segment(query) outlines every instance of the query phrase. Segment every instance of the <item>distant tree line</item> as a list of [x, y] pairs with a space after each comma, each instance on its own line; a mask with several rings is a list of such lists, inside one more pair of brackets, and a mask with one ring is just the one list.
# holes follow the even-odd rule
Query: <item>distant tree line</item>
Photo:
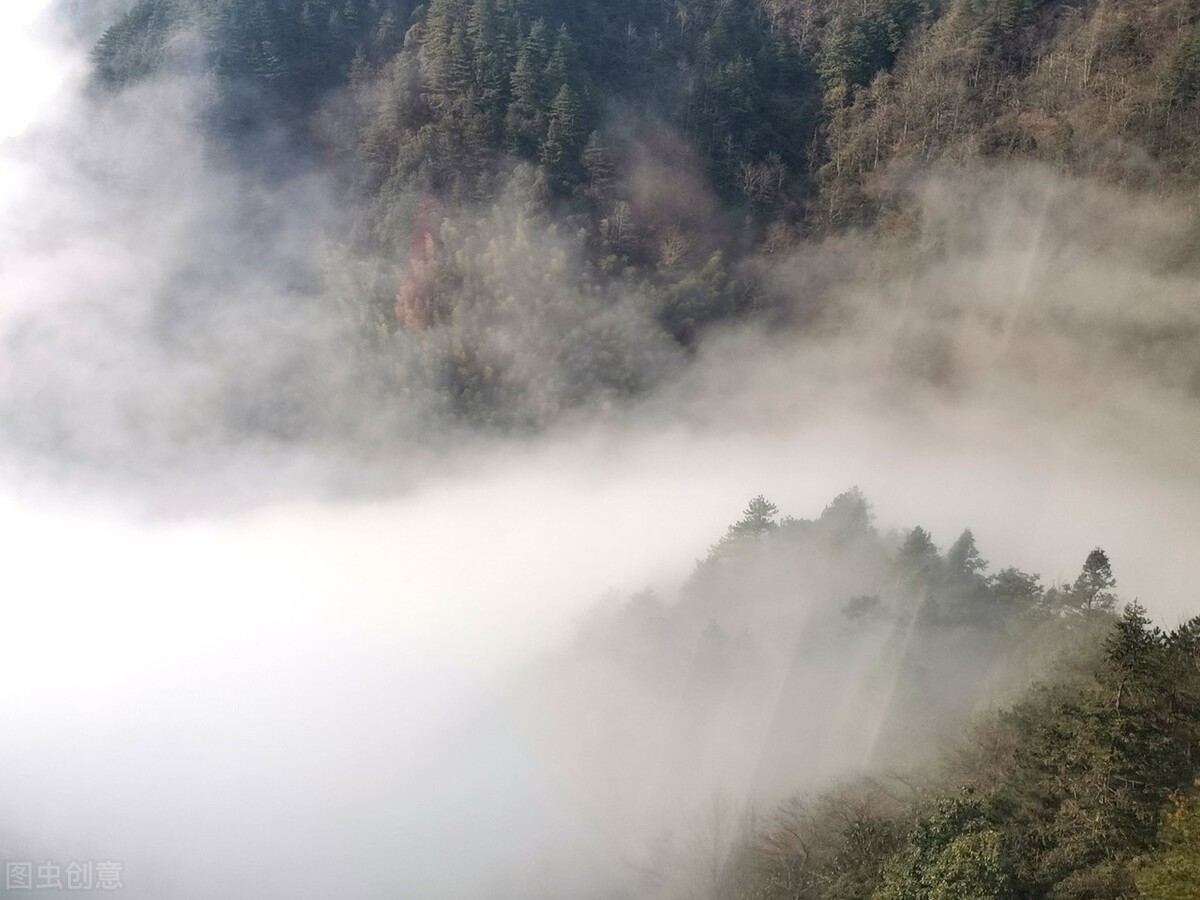
[[[825, 794], [787, 800], [773, 813], [740, 823], [738, 840], [706, 862], [702, 888], [694, 895], [751, 900], [1181, 900], [1194, 895], [1200, 870], [1200, 615], [1167, 632], [1152, 623], [1144, 607], [1133, 601], [1120, 607], [1108, 554], [1099, 547], [1088, 553], [1075, 580], [1045, 587], [1038, 576], [1007, 567], [991, 574], [968, 529], [941, 553], [923, 528], [899, 536], [878, 533], [857, 490], [839, 496], [813, 521], [780, 517], [777, 506], [759, 495], [700, 562], [675, 606], [657, 605], [648, 617], [648, 600], [640, 594], [626, 607], [633, 633], [648, 628], [661, 648], [672, 628], [696, 629], [695, 659], [725, 679], [735, 678], [738, 652], [753, 652], [754, 635], [735, 639], [742, 613], [738, 606], [766, 602], [753, 578], [815, 548], [869, 572], [876, 588], [841, 603], [846, 628], [866, 629], [890, 619], [909, 620], [900, 630], [911, 633], [893, 704], [912, 707], [905, 715], [932, 723], [951, 714], [939, 751], [915, 768], [904, 769], [905, 748], [885, 732], [877, 752], [878, 775], [847, 783]], [[968, 635], [969, 658], [983, 669], [1032, 652], [1039, 659], [1010, 701], [998, 707], [986, 692], [997, 685], [977, 681], [982, 717], [973, 708], [937, 712], [920, 719], [920, 708], [938, 704], [927, 670], [947, 647]], [[672, 896], [671, 864], [658, 873], [651, 895]], [[933, 678], [974, 679], [963, 669], [933, 671]]]

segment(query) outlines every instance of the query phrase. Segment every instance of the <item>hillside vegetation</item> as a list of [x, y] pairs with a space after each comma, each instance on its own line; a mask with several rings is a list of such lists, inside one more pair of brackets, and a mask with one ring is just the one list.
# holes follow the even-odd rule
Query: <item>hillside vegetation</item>
[[[701, 163], [705, 177], [727, 205], [752, 214], [758, 241], [769, 224], [809, 231], [872, 220], [896, 204], [905, 171], [940, 160], [1024, 157], [1123, 183], [1159, 188], [1194, 184], [1200, 59], [1197, 11], [1185, 0], [948, 0], [726, 0], [633, 0], [604, 4], [567, 0], [438, 0], [419, 6], [405, 0], [138, 0], [96, 47], [97, 78], [116, 87], [176, 64], [206, 65], [239, 105], [229, 118], [244, 124], [271, 116], [303, 127], [332, 89], [357, 88], [366, 109], [351, 143], [368, 196], [414, 184], [447, 200], [494, 198], [499, 174], [521, 160], [545, 171], [549, 193], [607, 220], [630, 186], [632, 139], [665, 127]], [[189, 31], [202, 50], [179, 37]]]
[[[711, 325], [732, 320], [794, 318], [754, 263], [851, 227], [928, 254], [914, 182], [926, 172], [1022, 159], [1133, 190], [1186, 198], [1195, 186], [1200, 76], [1200, 11], [1184, 0], [945, 0], [617, 0], [430, 0], [139, 0], [102, 36], [94, 51], [96, 85], [111, 93], [165, 75], [196, 77], [214, 145], [268, 181], [315, 169], [334, 174], [345, 227], [329, 237], [326, 287], [351, 323], [386, 395], [441, 397], [440, 412], [472, 424], [536, 428], [583, 404], [639, 396], [674, 371]], [[1186, 239], [1172, 264], [1190, 264], [1194, 241]]]
[[[692, 807], [705, 806], [693, 827], [655, 845], [644, 860], [643, 896], [757, 900], [1098, 900], [1194, 897], [1200, 840], [1197, 830], [1200, 722], [1200, 617], [1163, 632], [1137, 603], [1120, 605], [1110, 562], [1102, 549], [1090, 551], [1073, 582], [1046, 586], [1036, 574], [988, 565], [967, 530], [941, 552], [922, 527], [898, 534], [878, 532], [860, 493], [839, 495], [816, 520], [792, 520], [760, 496], [709, 552], [671, 603], [646, 592], [600, 610], [587, 622], [553, 678], [564, 742], [590, 777], [609, 772], [613, 793], [668, 798], [675, 783], [747, 784], [757, 815], [729, 798], [704, 806], [702, 797], [686, 797]], [[669, 773], [643, 769], [671, 747]], [[806, 789], [779, 805], [789, 785]]]

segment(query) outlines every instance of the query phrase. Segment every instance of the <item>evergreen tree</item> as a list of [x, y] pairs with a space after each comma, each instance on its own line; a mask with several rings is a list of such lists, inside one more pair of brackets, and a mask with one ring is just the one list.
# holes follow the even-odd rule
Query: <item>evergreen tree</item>
[[757, 535], [773, 530], [777, 527], [776, 517], [779, 511], [777, 506], [760, 494], [754, 497], [743, 512], [743, 518], [730, 527], [730, 533], [740, 536]]
[[1116, 598], [1111, 590], [1116, 584], [1107, 554], [1099, 547], [1089, 553], [1081, 571], [1067, 595], [1068, 602], [1075, 610], [1087, 614], [1097, 611], [1110, 611], [1115, 607]]
[[967, 528], [948, 550], [946, 554], [946, 564], [947, 570], [951, 577], [958, 579], [969, 579], [979, 575], [987, 568], [988, 562], [983, 559], [976, 546], [975, 540], [971, 531]]
[[613, 186], [616, 173], [615, 163], [599, 131], [592, 131], [582, 152], [581, 161], [586, 174], [588, 195], [596, 199], [606, 196]]
[[1109, 637], [1105, 640], [1108, 680], [1115, 683], [1117, 693], [1114, 705], [1119, 710], [1123, 700], [1128, 700], [1128, 692], [1141, 690], [1155, 681], [1163, 661], [1164, 637], [1160, 630], [1152, 625], [1144, 605], [1134, 602], [1127, 605]]
[[838, 495], [824, 509], [818, 521], [836, 540], [843, 541], [866, 537], [872, 532], [872, 517], [869, 505], [859, 489], [855, 487]]
[[509, 86], [507, 82], [508, 64], [507, 60], [509, 49], [504, 38], [495, 0], [473, 0], [467, 20], [467, 33], [472, 47], [474, 78], [482, 106], [489, 115], [496, 116], [503, 105]]
[[942, 561], [928, 531], [918, 526], [909, 532], [896, 557], [894, 568], [902, 585], [909, 591], [923, 591], [933, 584], [942, 569]]
[[507, 111], [506, 120], [507, 145], [509, 150], [523, 156], [532, 157], [537, 149], [542, 136], [543, 106], [544, 87], [541, 72], [535, 61], [534, 53], [525, 46], [518, 55], [510, 80], [512, 99]]
[[565, 24], [558, 29], [553, 48], [547, 61], [545, 72], [545, 81], [549, 86], [571, 85], [575, 80], [577, 60], [577, 51], [575, 43]]
[[551, 41], [549, 28], [544, 18], [538, 17], [531, 25], [522, 45], [522, 50], [527, 56], [536, 81], [537, 99], [541, 100], [545, 98], [547, 92], [546, 87], [545, 72], [548, 64], [551, 51]]
[[547, 133], [540, 147], [540, 157], [542, 162], [549, 167], [556, 169], [565, 168], [577, 155], [581, 132], [580, 121], [581, 113], [579, 101], [572, 90], [567, 84], [563, 84], [556, 95], [550, 109]]

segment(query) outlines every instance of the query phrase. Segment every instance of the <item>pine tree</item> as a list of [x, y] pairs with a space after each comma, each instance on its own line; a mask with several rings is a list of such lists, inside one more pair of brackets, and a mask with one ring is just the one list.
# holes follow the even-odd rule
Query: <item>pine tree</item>
[[537, 86], [540, 91], [538, 99], [544, 98], [545, 93], [542, 89], [545, 84], [544, 74], [549, 60], [550, 52], [550, 40], [549, 29], [545, 20], [539, 17], [531, 25], [528, 33], [522, 45], [522, 49], [528, 56], [529, 63], [535, 75]]
[[558, 30], [553, 48], [549, 56], [545, 70], [545, 79], [547, 84], [552, 85], [573, 84], [575, 76], [577, 48], [574, 41], [564, 23]]
[[1163, 662], [1162, 652], [1165, 642], [1164, 636], [1157, 627], [1153, 627], [1145, 607], [1135, 601], [1127, 606], [1105, 643], [1105, 647], [1109, 680], [1116, 683], [1117, 694], [1114, 706], [1119, 710], [1127, 692], [1138, 689], [1154, 680]]
[[1069, 605], [1083, 614], [1112, 610], [1117, 599], [1111, 590], [1116, 584], [1107, 554], [1099, 547], [1089, 553], [1081, 571], [1067, 595]]
[[[433, 0], [426, 18], [424, 39], [421, 46], [421, 51], [427, 80], [433, 90], [443, 95], [460, 95], [470, 80], [470, 51], [464, 19], [466, 11], [461, 0]], [[448, 99], [442, 99], [442, 105], [449, 103]]]
[[592, 131], [582, 152], [582, 163], [587, 179], [587, 194], [596, 199], [606, 196], [614, 182], [616, 171], [615, 163], [599, 131]]
[[855, 487], [836, 496], [824, 509], [818, 521], [836, 541], [843, 541], [865, 537], [871, 533], [872, 516], [869, 505], [859, 489]]
[[987, 568], [988, 564], [977, 549], [973, 533], [967, 528], [948, 550], [946, 554], [946, 565], [949, 575], [954, 578], [967, 579], [980, 574]]
[[506, 143], [510, 152], [530, 158], [537, 148], [541, 127], [542, 112], [538, 97], [537, 77], [528, 52], [523, 49], [518, 55], [516, 63], [510, 77], [511, 99], [505, 118]]
[[559, 169], [566, 168], [577, 153], [580, 136], [580, 105], [576, 96], [567, 84], [563, 84], [554, 98], [550, 111], [547, 133], [540, 147], [539, 154], [542, 162], [550, 168]]
[[1040, 602], [1044, 591], [1038, 575], [1026, 573], [1012, 567], [1006, 567], [989, 578], [989, 587], [992, 598], [1007, 607], [1025, 611], [1033, 610]]
[[754, 497], [743, 512], [743, 518], [730, 527], [730, 533], [741, 536], [746, 535], [757, 535], [773, 530], [777, 527], [776, 518], [778, 514], [778, 507], [761, 494]]
[[925, 572], [938, 564], [938, 554], [936, 546], [933, 542], [930, 533], [918, 525], [908, 533], [898, 553], [896, 562], [902, 569], [912, 572]]
[[498, 114], [508, 87], [505, 75], [507, 50], [504, 43], [496, 6], [495, 0], [473, 0], [467, 22], [467, 31], [473, 54], [474, 81], [483, 107], [489, 114]]
[[777, 529], [778, 507], [760, 494], [752, 499], [742, 514], [742, 518], [728, 527], [725, 534], [717, 544], [710, 548], [707, 560], [710, 563], [751, 539], [764, 535]]

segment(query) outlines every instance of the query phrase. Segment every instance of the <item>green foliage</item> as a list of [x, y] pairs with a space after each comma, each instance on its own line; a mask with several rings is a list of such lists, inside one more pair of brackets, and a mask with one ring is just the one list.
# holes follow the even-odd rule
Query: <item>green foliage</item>
[[[1101, 667], [1093, 674], [1036, 689], [1012, 711], [997, 715], [977, 736], [964, 770], [972, 782], [964, 792], [948, 783], [939, 799], [916, 805], [902, 846], [877, 849], [878, 876], [850, 893], [829, 888], [812, 893], [813, 898], [870, 897], [874, 900], [1003, 900], [1021, 898], [1086, 900], [1143, 896], [1153, 900], [1192, 897], [1200, 864], [1200, 828], [1195, 797], [1189, 790], [1200, 766], [1192, 750], [1200, 736], [1200, 706], [1195, 702], [1200, 684], [1195, 621], [1163, 635], [1135, 603], [1108, 630]], [[789, 895], [766, 892], [768, 899]]]
[[946, 568], [952, 577], [960, 579], [969, 579], [979, 575], [987, 568], [988, 562], [984, 560], [979, 552], [972, 532], [968, 528], [960, 536], [952, 546], [946, 552]]
[[[1014, 156], [1158, 190], [1200, 185], [1200, 26], [1170, 3], [1066, 4], [1037, 0], [611, 0], [427, 0], [137, 0], [98, 41], [93, 54], [96, 83], [110, 92], [176, 69], [201, 75], [213, 87], [205, 119], [244, 164], [286, 173], [290, 164], [332, 160], [345, 188], [347, 234], [337, 238], [354, 258], [378, 261], [345, 295], [367, 343], [377, 348], [407, 327], [394, 309], [414, 227], [411, 196], [432, 195], [443, 219], [471, 223], [531, 166], [538, 187], [529, 200], [579, 242], [582, 278], [596, 281], [597, 296], [635, 292], [659, 329], [688, 351], [717, 323], [774, 311], [753, 262], [760, 253], [786, 250], [798, 235], [872, 226], [904, 241], [915, 218], [911, 175], [939, 161]], [[1051, 591], [1004, 576], [989, 594], [1045, 613], [1103, 614], [1112, 608], [1111, 589], [1085, 579]], [[687, 179], [689, 197], [703, 211], [663, 209], [644, 150], [664, 135]], [[921, 575], [929, 584], [957, 577], [974, 592], [939, 601], [940, 614], [954, 616], [984, 597], [983, 569], [964, 575], [957, 549], [950, 548], [945, 571]], [[463, 337], [462, 384], [483, 383], [497, 367], [467, 351]], [[591, 359], [612, 355], [613, 327], [592, 327]], [[641, 370], [604, 381], [642, 384]], [[438, 283], [445, 323], [451, 283]]]
[[1028, 610], [1034, 609], [1043, 597], [1044, 589], [1037, 575], [1026, 573], [1011, 567], [999, 571], [989, 579], [992, 596], [1007, 607]]
[[539, 154], [542, 163], [551, 169], [561, 171], [568, 167], [572, 169], [577, 168], [573, 163], [578, 157], [582, 132], [581, 123], [581, 104], [567, 83], [563, 83], [550, 106], [546, 134], [541, 143]]
[[[762, 0], [616, 1], [602, 5], [580, 0], [433, 0], [420, 8], [405, 0], [138, 0], [95, 47], [96, 79], [113, 88], [169, 68], [173, 54], [203, 47], [221, 88], [215, 122], [253, 131], [267, 121], [301, 128], [331, 90], [349, 83], [381, 101], [368, 117], [353, 161], [372, 172], [362, 183], [369, 207], [381, 185], [434, 187], [459, 199], [491, 199], [511, 156], [546, 165], [555, 199], [603, 192], [610, 204], [616, 177], [601, 188], [580, 157], [590, 135], [613, 109], [668, 123], [693, 146], [720, 196], [765, 222], [807, 220], [808, 227], [871, 222], [883, 201], [873, 173], [889, 159], [932, 161], [944, 155], [1020, 154], [1074, 166], [1078, 144], [1094, 137], [1171, 153], [1157, 164], [1165, 179], [1192, 169], [1188, 152], [1200, 124], [1189, 111], [1200, 81], [1200, 32], [1161, 4], [1063, 6], [1042, 0]], [[1046, 127], [1028, 128], [1011, 120], [1014, 105]], [[200, 40], [174, 41], [185, 30]], [[594, 209], [596, 229], [607, 212]]]
[[1073, 609], [1084, 614], [1112, 610], [1115, 604], [1115, 596], [1111, 590], [1116, 584], [1108, 557], [1102, 549], [1096, 548], [1089, 553], [1080, 573], [1067, 594], [1067, 601]]
[[955, 0], [948, 15], [948, 19], [957, 34], [964, 38], [967, 46], [974, 50], [987, 53], [999, 50], [1002, 43], [1031, 12], [1048, 0]]
[[821, 45], [819, 70], [822, 81], [836, 104], [848, 97], [852, 88], [867, 85], [878, 72], [891, 67], [908, 33], [927, 10], [923, 0], [873, 0], [875, 2], [842, 6], [826, 31]]
[[[1148, 900], [1192, 897], [1200, 859], [1200, 806], [1196, 794], [1200, 740], [1200, 616], [1164, 634], [1138, 605], [1081, 616], [1068, 609], [1045, 610], [1039, 578], [1008, 566], [985, 579], [981, 552], [968, 529], [943, 557], [925, 529], [911, 529], [901, 540], [870, 528], [870, 509], [857, 489], [837, 496], [816, 520], [789, 519], [761, 495], [753, 498], [672, 603], [629, 602], [604, 632], [606, 658], [651, 674], [646, 689], [691, 710], [696, 735], [710, 706], [777, 682], [754, 648], [783, 646], [787, 672], [803, 672], [808, 659], [872, 661], [866, 682], [882, 682], [866, 731], [879, 749], [873, 768], [896, 776], [853, 779], [821, 795], [790, 797], [703, 865], [704, 895], [755, 900]], [[786, 716], [798, 690], [809, 702], [813, 684], [787, 676], [772, 704]], [[788, 747], [797, 782], [810, 773], [811, 758]], [[896, 577], [898, 571], [922, 573], [918, 602]], [[1017, 676], [1012, 663], [1037, 643], [1041, 659]], [[946, 736], [922, 757], [909, 751], [932, 731]], [[698, 882], [684, 879], [679, 888], [651, 896], [696, 896]], [[1000, 700], [987, 669], [1013, 677]], [[913, 614], [919, 606], [934, 606], [935, 614]], [[1105, 567], [1093, 556], [1093, 574]]]
[[709, 559], [715, 559], [742, 545], [748, 540], [759, 537], [775, 530], [779, 527], [777, 520], [778, 507], [760, 494], [751, 499], [740, 520], [729, 526], [721, 540], [709, 550]]
[[[740, 875], [741, 895], [766, 900], [801, 897], [813, 900], [1128, 900], [1139, 890], [1149, 898], [1188, 897], [1200, 855], [1195, 797], [1188, 793], [1200, 769], [1200, 617], [1164, 634], [1136, 602], [1116, 616], [1095, 596], [1112, 592], [1111, 562], [1101, 550], [1091, 552], [1072, 593], [1092, 600], [1087, 616], [1068, 600], [1047, 608], [1039, 578], [1009, 566], [985, 579], [984, 560], [968, 529], [942, 557], [925, 529], [910, 530], [868, 587], [838, 605], [842, 633], [855, 636], [888, 626], [903, 630], [905, 640], [891, 695], [891, 715], [945, 722], [952, 709], [936, 690], [940, 677], [957, 679], [956, 694], [969, 689], [972, 666], [985, 667], [1036, 641], [1050, 641], [1054, 677], [1028, 690], [1015, 706], [982, 719], [927, 786], [887, 816], [843, 815], [844, 807], [783, 807], [778, 832], [769, 828], [756, 840], [763, 865]], [[687, 596], [702, 604], [723, 584], [743, 583], [758, 569], [810, 542], [824, 553], [882, 553], [882, 539], [869, 530], [869, 512], [857, 491], [837, 497], [818, 521], [780, 520], [774, 505], [757, 497], [693, 577]], [[849, 521], [862, 537], [857, 543], [827, 541]], [[886, 762], [894, 762], [904, 751], [885, 728]], [[938, 675], [938, 659], [955, 659], [953, 667]]]
[[[184, 47], [203, 47], [204, 61], [220, 87], [212, 119], [222, 130], [237, 129], [257, 131], [272, 124], [302, 127], [328, 92], [347, 83], [355, 58], [375, 62], [399, 50], [398, 22], [407, 20], [412, 5], [406, 0], [140, 0], [99, 39], [93, 54], [97, 80], [110, 89], [120, 88], [171, 69], [176, 36], [189, 31], [191, 39]], [[179, 62], [191, 66], [195, 61], [187, 57]]]
[[840, 834], [840, 843], [832, 860], [824, 866], [821, 874], [822, 894], [830, 900], [845, 900], [868, 897], [883, 880], [885, 867], [903, 843], [905, 837], [898, 823], [882, 816], [858, 816]]
[[819, 522], [841, 535], [849, 537], [867, 535], [871, 530], [873, 517], [868, 503], [859, 488], [855, 487], [836, 496], [823, 510]]
[[1137, 859], [1133, 865], [1133, 877], [1140, 895], [1145, 900], [1193, 900], [1200, 884], [1200, 799], [1194, 793], [1176, 797], [1160, 828], [1157, 844], [1153, 852]]
[[730, 534], [735, 536], [758, 535], [774, 529], [778, 527], [776, 520], [778, 513], [778, 507], [760, 494], [753, 498], [743, 512], [743, 518], [730, 527]]
[[939, 578], [943, 570], [943, 562], [929, 532], [918, 526], [909, 531], [897, 555], [894, 565], [895, 577], [905, 593], [914, 595], [923, 593]]
[[665, 330], [684, 346], [692, 346], [707, 325], [742, 314], [751, 307], [754, 299], [750, 289], [729, 271], [724, 254], [718, 251], [714, 253], [697, 268], [684, 270], [679, 276], [673, 273], [663, 276], [661, 272], [656, 280], [645, 285], [644, 290], [657, 310], [657, 318]]
[[892, 860], [879, 889], [872, 894], [872, 900], [1006, 900], [1013, 895], [1015, 868], [1003, 834], [989, 827], [980, 802], [966, 799], [940, 800], [931, 812], [921, 817], [909, 835], [906, 845]]
[[1162, 100], [1169, 105], [1184, 104], [1194, 99], [1200, 91], [1200, 25], [1194, 25], [1187, 32], [1172, 56], [1162, 79]]
[[185, 7], [179, 2], [166, 2], [162, 0], [139, 0], [128, 12], [102, 35], [93, 51], [93, 59], [98, 81], [110, 87], [119, 87], [145, 78], [161, 70], [166, 61], [168, 39], [185, 21]]

